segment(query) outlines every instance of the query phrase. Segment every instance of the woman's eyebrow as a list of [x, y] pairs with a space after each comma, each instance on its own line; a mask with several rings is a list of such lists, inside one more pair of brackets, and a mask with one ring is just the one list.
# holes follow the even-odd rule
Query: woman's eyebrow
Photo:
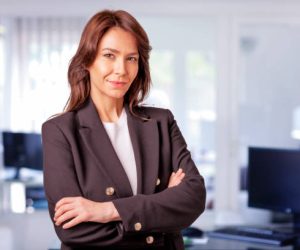
[[[116, 49], [110, 48], [103, 48], [102, 51], [106, 50], [110, 51], [114, 53], [120, 53], [120, 51]], [[132, 53], [128, 53], [128, 55], [139, 55], [139, 53], [137, 52], [130, 52]]]

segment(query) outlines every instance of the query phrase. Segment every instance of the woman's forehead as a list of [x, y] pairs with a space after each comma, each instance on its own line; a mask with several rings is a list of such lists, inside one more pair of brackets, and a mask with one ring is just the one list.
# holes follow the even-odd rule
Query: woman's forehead
[[100, 41], [99, 45], [99, 49], [101, 50], [106, 49], [112, 49], [120, 51], [121, 50], [125, 50], [129, 53], [135, 53], [138, 51], [136, 38], [135, 37], [132, 33], [118, 27], [114, 27], [112, 28], [111, 28], [105, 33]]

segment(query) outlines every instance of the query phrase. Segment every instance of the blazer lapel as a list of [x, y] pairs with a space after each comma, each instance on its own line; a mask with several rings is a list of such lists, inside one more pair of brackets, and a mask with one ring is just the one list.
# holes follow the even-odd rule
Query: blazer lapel
[[102, 123], [99, 117], [95, 106], [91, 98], [89, 98], [84, 106], [78, 112], [78, 117], [80, 126], [79, 131], [83, 141], [87, 148], [98, 164], [97, 164], [102, 171], [100, 171], [105, 173], [107, 178], [111, 180], [115, 187], [116, 193], [119, 197], [125, 197], [132, 196], [133, 194], [128, 178], [122, 165], [121, 164]]
[[152, 194], [155, 190], [159, 167], [159, 140], [158, 125], [156, 120], [150, 118], [148, 121], [144, 121], [139, 118], [133, 116], [129, 111], [128, 105], [125, 105], [127, 115], [129, 131], [133, 147], [136, 163], [137, 168], [138, 184], [137, 186], [138, 190], [138, 194]]

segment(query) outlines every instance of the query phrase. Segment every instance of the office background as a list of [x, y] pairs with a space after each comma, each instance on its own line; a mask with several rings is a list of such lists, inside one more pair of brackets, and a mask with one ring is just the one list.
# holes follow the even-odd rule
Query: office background
[[[66, 74], [68, 62], [76, 49], [83, 26], [89, 17], [99, 10], [106, 8], [127, 10], [139, 20], [148, 33], [153, 50], [151, 54], [151, 71], [153, 79], [153, 86], [151, 94], [146, 102], [151, 105], [170, 108], [173, 112], [186, 139], [195, 161], [205, 178], [208, 192], [207, 210], [194, 224], [200, 228], [209, 229], [217, 225], [268, 222], [271, 215], [269, 211], [247, 208], [247, 192], [241, 190], [242, 174], [248, 163], [247, 146], [258, 146], [288, 148], [299, 148], [300, 114], [300, 76], [299, 72], [300, 58], [300, 2], [291, 0], [256, 1], [240, 0], [136, 1], [60, 1], [56, 0], [46, 1], [28, 0], [24, 1], [0, 0], [0, 131], [39, 132], [42, 122], [52, 115], [61, 112], [68, 97]], [[0, 154], [1, 186], [0, 238], [5, 240], [0, 243], [0, 249], [45, 249], [56, 243], [56, 239], [46, 210], [30, 208], [15, 212], [10, 207], [10, 201], [11, 189], [5, 180], [7, 173], [3, 165], [2, 153]], [[23, 171], [24, 176], [39, 174]], [[15, 195], [16, 199], [24, 199]]]

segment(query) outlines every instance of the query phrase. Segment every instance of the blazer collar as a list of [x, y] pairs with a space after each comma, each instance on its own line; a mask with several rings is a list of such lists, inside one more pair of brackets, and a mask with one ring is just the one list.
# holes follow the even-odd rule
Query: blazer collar
[[[101, 171], [105, 171], [107, 178], [110, 178], [116, 190], [117, 196], [124, 197], [132, 196], [133, 194], [128, 178], [111, 143], [109, 138], [99, 116], [95, 106], [91, 98], [88, 99], [82, 108], [78, 110], [79, 131], [86, 146], [95, 159]], [[127, 116], [127, 120], [129, 132], [131, 138], [137, 169], [137, 194], [150, 194], [154, 193], [159, 166], [159, 140], [158, 125], [156, 120], [150, 117], [150, 119], [146, 121], [132, 115], [127, 104], [125, 104], [125, 109]]]

